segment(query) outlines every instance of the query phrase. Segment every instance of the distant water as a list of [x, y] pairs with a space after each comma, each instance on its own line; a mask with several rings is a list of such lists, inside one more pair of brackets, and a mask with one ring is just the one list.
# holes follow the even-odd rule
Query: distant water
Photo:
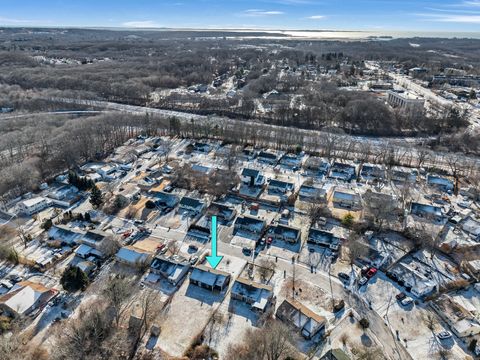
[[[194, 32], [196, 31], [205, 33], [211, 31], [213, 37], [218, 37], [219, 33], [226, 32], [230, 33], [228, 36], [233, 37], [232, 33], [242, 33], [237, 37], [248, 38], [250, 37], [245, 33], [265, 33], [271, 35], [264, 35], [260, 36], [256, 34], [251, 36], [250, 38], [256, 37], [269, 38], [281, 38], [285, 39], [287, 37], [301, 39], [342, 39], [346, 40], [377, 39], [382, 39], [386, 40], [391, 39], [420, 37], [423, 38], [463, 38], [480, 39], [480, 31], [474, 32], [452, 32], [424, 31], [403, 31], [381, 30], [288, 30], [257, 28], [162, 28], [138, 28], [116, 27], [85, 27], [88, 29], [126, 31], [177, 31]], [[70, 27], [72, 30], [76, 27]]]
[[385, 39], [412, 38], [416, 37], [429, 38], [465, 38], [480, 39], [480, 32], [450, 32], [406, 31], [347, 31], [327, 30], [323, 31], [313, 30], [281, 30], [277, 31], [273, 30], [268, 30], [267, 32], [274, 34], [280, 33], [294, 38], [317, 39], [373, 39]]

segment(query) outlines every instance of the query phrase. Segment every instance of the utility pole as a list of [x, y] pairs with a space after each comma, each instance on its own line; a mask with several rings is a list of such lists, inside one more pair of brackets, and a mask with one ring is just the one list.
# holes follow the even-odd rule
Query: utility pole
[[292, 256], [293, 275], [292, 282], [292, 298], [295, 299], [295, 258], [296, 257]]

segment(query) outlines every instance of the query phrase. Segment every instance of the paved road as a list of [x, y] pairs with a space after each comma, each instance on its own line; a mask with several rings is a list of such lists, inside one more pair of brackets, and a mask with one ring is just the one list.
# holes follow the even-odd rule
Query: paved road
[[[331, 276], [326, 272], [320, 271], [312, 274], [308, 266], [301, 264], [295, 264], [295, 274], [296, 278], [305, 280], [318, 286], [327, 291], [332, 289], [334, 297], [345, 299], [348, 304], [362, 317], [368, 318], [370, 322], [370, 327], [377, 338], [379, 343], [383, 348], [384, 353], [388, 355], [391, 359], [406, 360], [411, 360], [411, 357], [402, 344], [396, 341], [394, 335], [383, 319], [375, 311], [370, 309], [363, 298], [354, 290], [345, 289], [342, 282], [338, 278]], [[234, 256], [240, 258], [245, 258], [241, 248], [219, 241], [218, 248], [219, 255], [225, 255]], [[281, 272], [286, 271], [287, 276], [292, 276], [293, 266], [291, 262], [284, 259], [278, 258], [276, 265], [277, 271]], [[256, 259], [272, 258], [271, 256], [260, 253]]]

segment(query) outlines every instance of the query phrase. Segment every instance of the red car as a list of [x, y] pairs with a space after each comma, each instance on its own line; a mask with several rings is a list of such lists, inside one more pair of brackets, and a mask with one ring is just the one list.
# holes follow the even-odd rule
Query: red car
[[273, 240], [272, 237], [268, 237], [266, 243], [268, 244], [266, 245], [271, 245]]
[[377, 273], [377, 269], [373, 267], [369, 269], [366, 274], [366, 277], [370, 279], [371, 278]]

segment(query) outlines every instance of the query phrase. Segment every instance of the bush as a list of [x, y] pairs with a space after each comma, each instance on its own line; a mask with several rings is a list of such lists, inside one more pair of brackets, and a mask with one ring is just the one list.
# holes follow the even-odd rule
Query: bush
[[362, 318], [359, 322], [360, 326], [364, 329], [367, 329], [368, 328], [370, 324], [369, 325], [369, 320], [365, 318]]
[[477, 339], [472, 339], [470, 343], [469, 344], [468, 349], [472, 352], [474, 352], [476, 349], [477, 343]]
[[146, 202], [145, 207], [148, 209], [154, 209], [156, 206], [154, 202], [150, 200]]
[[85, 290], [89, 283], [89, 280], [86, 274], [80, 269], [76, 267], [71, 267], [66, 269], [62, 275], [61, 279], [61, 283], [64, 289], [70, 292], [74, 292], [78, 290]]
[[19, 260], [18, 254], [13, 247], [9, 247], [4, 245], [0, 245], [0, 260], [5, 260], [9, 262], [14, 264], [18, 264]]
[[41, 224], [41, 228], [45, 230], [46, 231], [48, 231], [53, 225], [53, 223], [51, 219], [47, 219]]
[[354, 218], [352, 214], [348, 213], [342, 219], [342, 224], [348, 228], [351, 228], [353, 226], [354, 222]]

